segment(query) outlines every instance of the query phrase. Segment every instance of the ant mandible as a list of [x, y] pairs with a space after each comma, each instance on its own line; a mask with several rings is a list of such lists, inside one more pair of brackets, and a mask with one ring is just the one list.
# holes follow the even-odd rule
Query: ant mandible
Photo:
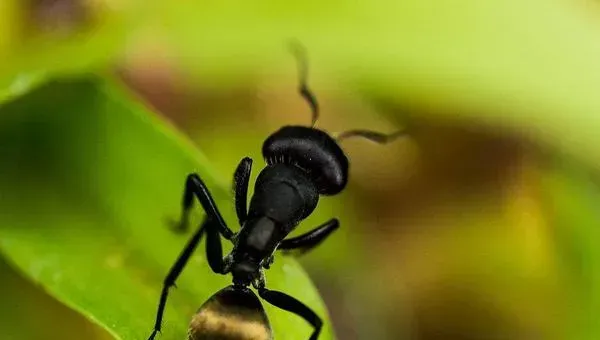
[[[317, 340], [322, 327], [322, 320], [315, 312], [298, 300], [282, 292], [266, 289], [264, 270], [270, 268], [275, 250], [286, 251], [297, 250], [305, 252], [315, 247], [340, 226], [338, 219], [333, 218], [309, 232], [296, 237], [285, 238], [300, 222], [309, 216], [316, 208], [320, 195], [332, 196], [340, 193], [347, 185], [349, 161], [337, 142], [348, 137], [362, 137], [381, 144], [388, 143], [404, 133], [398, 132], [388, 135], [367, 130], [351, 130], [342, 133], [335, 139], [325, 132], [314, 127], [319, 115], [319, 108], [315, 97], [307, 86], [307, 71], [306, 58], [300, 45], [295, 45], [293, 50], [299, 62], [300, 83], [299, 92], [312, 108], [312, 127], [296, 126], [285, 126], [268, 137], [263, 144], [262, 153], [267, 164], [261, 171], [255, 183], [255, 190], [247, 210], [247, 196], [252, 160], [249, 156], [242, 159], [234, 173], [235, 208], [241, 230], [236, 234], [227, 226], [207, 187], [197, 174], [191, 173], [186, 180], [182, 203], [182, 214], [179, 225], [181, 230], [187, 230], [189, 215], [195, 196], [206, 213], [205, 220], [189, 241], [165, 278], [159, 303], [154, 328], [148, 340], [153, 340], [160, 330], [169, 289], [173, 286], [203, 236], [206, 235], [206, 254], [208, 263], [213, 272], [219, 274], [232, 274], [233, 284], [214, 294], [200, 309], [192, 319], [188, 332], [188, 339], [272, 339], [273, 335], [265, 312], [258, 298], [248, 287], [252, 285], [262, 299], [279, 308], [295, 314], [306, 320], [314, 329], [309, 339]], [[233, 249], [227, 256], [223, 257], [221, 237], [233, 243]]]

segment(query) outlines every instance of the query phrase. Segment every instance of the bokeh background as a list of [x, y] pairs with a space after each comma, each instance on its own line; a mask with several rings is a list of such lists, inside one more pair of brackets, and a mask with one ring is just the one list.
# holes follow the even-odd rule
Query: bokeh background
[[[333, 2], [200, 4], [189, 1], [162, 2], [49, 0], [0, 2], [0, 69], [9, 96], [18, 94], [22, 85], [50, 74], [76, 74], [98, 69], [115, 72], [147, 105], [182, 132], [205, 154], [221, 179], [228, 181], [242, 156], [255, 158], [254, 177], [262, 165], [261, 142], [282, 124], [310, 124], [310, 109], [297, 93], [296, 61], [285, 49], [285, 36], [295, 35], [307, 46], [310, 66], [309, 82], [322, 108], [317, 127], [333, 133], [359, 127], [388, 133], [404, 128], [408, 135], [384, 146], [359, 139], [347, 139], [341, 144], [351, 161], [350, 182], [344, 194], [320, 200], [318, 211], [296, 230], [301, 233], [331, 217], [339, 216], [343, 227], [318, 249], [300, 259], [325, 300], [338, 339], [491, 340], [592, 340], [600, 336], [596, 316], [600, 310], [599, 241], [600, 90], [600, 7], [592, 0], [478, 2], [474, 1], [382, 1], [347, 4]], [[110, 338], [107, 334], [42, 291], [9, 264], [1, 262], [0, 301], [0, 325], [11, 339], [37, 339], [34, 333], [8, 331], [33, 316], [26, 307], [20, 314], [15, 306], [42, 306], [47, 312], [29, 322], [52, 330], [50, 338]]]

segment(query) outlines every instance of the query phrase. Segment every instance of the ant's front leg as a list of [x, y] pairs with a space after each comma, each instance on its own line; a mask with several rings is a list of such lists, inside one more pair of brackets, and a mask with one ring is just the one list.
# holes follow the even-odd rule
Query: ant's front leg
[[194, 196], [198, 199], [207, 215], [207, 219], [213, 221], [216, 225], [220, 234], [227, 240], [231, 240], [234, 234], [227, 226], [216, 205], [206, 185], [197, 174], [193, 173], [187, 176], [182, 202], [182, 212], [179, 222], [175, 228], [176, 231], [181, 232], [187, 231], [189, 228], [189, 216], [193, 203]]
[[239, 222], [241, 227], [245, 221], [247, 217], [247, 196], [248, 188], [252, 165], [252, 159], [248, 157], [244, 157], [240, 162], [235, 171], [233, 185], [234, 183], [235, 203], [236, 212]]

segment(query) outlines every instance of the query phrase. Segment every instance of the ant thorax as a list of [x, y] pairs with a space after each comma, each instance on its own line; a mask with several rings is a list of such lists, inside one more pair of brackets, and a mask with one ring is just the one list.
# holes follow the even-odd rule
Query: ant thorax
[[254, 193], [251, 200], [248, 214], [250, 219], [259, 219], [263, 217], [267, 217], [279, 227], [282, 239], [302, 220], [311, 214], [317, 206], [319, 196], [314, 183], [304, 171], [292, 165], [286, 164], [272, 164], [264, 168], [258, 177], [256, 181]]

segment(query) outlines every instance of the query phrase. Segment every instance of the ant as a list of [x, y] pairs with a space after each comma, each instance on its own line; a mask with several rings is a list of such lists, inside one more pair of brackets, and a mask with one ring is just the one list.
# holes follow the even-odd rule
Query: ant
[[[236, 234], [227, 226], [208, 189], [200, 177], [194, 173], [187, 176], [182, 203], [182, 213], [178, 228], [185, 231], [188, 227], [189, 214], [195, 196], [208, 216], [190, 239], [165, 278], [156, 316], [154, 329], [148, 340], [153, 340], [160, 330], [169, 289], [173, 286], [203, 236], [206, 236], [206, 254], [208, 263], [213, 272], [219, 274], [232, 274], [233, 284], [214, 294], [198, 311], [191, 321], [188, 333], [188, 340], [211, 339], [272, 339], [273, 335], [265, 312], [257, 296], [248, 287], [252, 285], [262, 299], [279, 308], [295, 314], [306, 320], [314, 328], [309, 340], [317, 340], [324, 322], [317, 314], [297, 299], [282, 292], [266, 289], [264, 269], [269, 269], [273, 262], [275, 250], [305, 252], [315, 247], [340, 226], [338, 219], [333, 218], [309, 232], [296, 237], [286, 238], [298, 225], [314, 211], [321, 195], [332, 196], [340, 193], [347, 185], [349, 161], [338, 143], [342, 139], [353, 137], [362, 137], [380, 144], [390, 142], [403, 133], [399, 132], [388, 135], [367, 130], [351, 130], [342, 133], [335, 139], [325, 132], [314, 127], [319, 116], [319, 108], [315, 97], [307, 86], [307, 64], [302, 49], [295, 45], [294, 52], [299, 62], [300, 83], [299, 92], [308, 103], [312, 111], [312, 127], [285, 126], [272, 134], [263, 142], [262, 153], [267, 165], [261, 171], [255, 183], [255, 190], [247, 209], [247, 196], [252, 160], [249, 156], [242, 159], [234, 173], [235, 208], [241, 230]], [[223, 257], [221, 236], [234, 245], [231, 253]]]

